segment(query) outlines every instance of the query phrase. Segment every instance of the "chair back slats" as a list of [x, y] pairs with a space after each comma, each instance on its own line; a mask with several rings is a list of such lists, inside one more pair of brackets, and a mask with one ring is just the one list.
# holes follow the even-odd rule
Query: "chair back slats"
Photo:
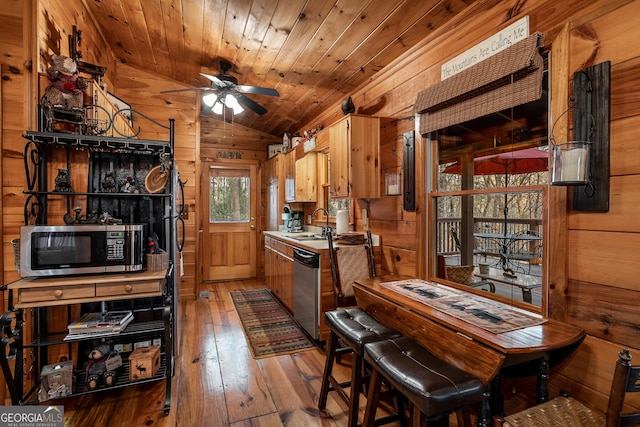
[[370, 277], [375, 267], [371, 267], [370, 261], [373, 251], [366, 245], [347, 246], [335, 247], [332, 235], [328, 233], [327, 238], [332, 275], [334, 292], [334, 302], [335, 308], [355, 305], [355, 300], [353, 289], [353, 282], [358, 279]]
[[334, 305], [336, 308], [340, 306], [339, 301], [342, 295], [339, 276], [338, 271], [336, 256], [333, 244], [333, 240], [330, 228], [327, 232], [327, 237], [329, 253], [332, 275], [333, 284], [334, 290]]
[[372, 235], [370, 230], [367, 230], [366, 234], [367, 236], [367, 240], [368, 252], [369, 260], [371, 271], [371, 277], [376, 277], [376, 269], [374, 251]]
[[338, 273], [339, 277], [341, 294], [346, 297], [354, 297], [353, 284], [356, 280], [370, 277], [370, 268], [368, 260], [367, 249], [361, 244], [356, 246], [342, 246], [336, 250]]
[[630, 370], [629, 377], [627, 383], [627, 392], [640, 392], [640, 366], [633, 366]]
[[618, 353], [618, 359], [616, 363], [611, 389], [606, 416], [606, 427], [621, 426], [634, 426], [640, 424], [640, 413], [627, 413], [623, 414], [623, 410], [626, 394], [628, 392], [640, 392], [640, 366], [631, 366], [632, 357], [628, 348], [625, 348]]

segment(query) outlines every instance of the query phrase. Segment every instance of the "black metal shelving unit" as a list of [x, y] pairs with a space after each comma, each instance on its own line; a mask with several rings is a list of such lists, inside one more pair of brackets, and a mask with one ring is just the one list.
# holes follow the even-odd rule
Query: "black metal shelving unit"
[[[24, 224], [46, 224], [48, 220], [47, 207], [52, 200], [66, 200], [67, 214], [72, 215], [72, 202], [76, 197], [86, 201], [86, 212], [107, 207], [115, 212], [114, 217], [123, 216], [123, 223], [146, 223], [149, 232], [158, 234], [161, 244], [169, 253], [169, 266], [166, 273], [162, 296], [105, 301], [93, 300], [82, 306], [81, 311], [91, 311], [96, 303], [109, 310], [131, 309], [137, 318], [125, 330], [108, 338], [115, 343], [130, 343], [148, 339], [161, 342], [161, 367], [154, 377], [133, 382], [129, 381], [128, 353], [122, 353], [123, 363], [114, 386], [88, 390], [80, 359], [76, 359], [74, 392], [66, 398], [152, 382], [166, 381], [164, 413], [168, 413], [170, 409], [171, 379], [175, 372], [176, 327], [175, 312], [177, 308], [175, 248], [179, 247], [176, 232], [176, 224], [180, 219], [175, 196], [180, 186], [174, 159], [174, 119], [169, 119], [168, 125], [159, 123], [136, 111], [131, 110], [138, 117], [145, 118], [168, 133], [167, 141], [96, 135], [70, 134], [58, 132], [28, 131], [22, 136], [27, 140], [23, 154], [24, 158], [27, 186], [25, 190]], [[7, 383], [12, 403], [16, 405], [38, 403], [37, 395], [42, 367], [49, 363], [48, 350], [53, 346], [67, 346], [69, 356], [76, 350], [79, 356], [83, 342], [92, 338], [69, 341], [64, 340], [66, 332], [47, 330], [48, 307], [15, 308], [13, 291], [9, 283], [0, 289], [8, 292], [9, 310], [0, 316], [1, 340], [0, 367]], [[104, 192], [99, 191], [99, 176], [115, 165], [134, 174], [136, 181], [140, 182], [141, 174], [162, 163], [170, 177], [167, 186], [160, 193], [150, 194], [141, 187], [138, 193]], [[65, 150], [69, 174], [73, 173], [74, 166], [71, 162], [71, 151], [87, 150], [88, 191], [51, 192], [47, 180], [51, 150]], [[27, 373], [32, 373], [36, 379], [26, 391], [23, 379]], [[41, 110], [39, 128], [47, 129], [45, 115]], [[24, 342], [26, 326], [30, 328], [32, 338], [30, 342]], [[73, 321], [69, 307], [66, 320]], [[24, 321], [27, 313], [30, 321]]]

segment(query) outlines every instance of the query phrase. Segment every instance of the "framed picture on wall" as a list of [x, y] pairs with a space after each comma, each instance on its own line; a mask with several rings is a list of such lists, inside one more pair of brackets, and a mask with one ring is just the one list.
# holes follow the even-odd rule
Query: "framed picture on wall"
[[108, 100], [112, 103], [116, 110], [129, 110], [129, 111], [122, 111], [120, 114], [127, 118], [131, 125], [133, 125], [132, 114], [130, 110], [131, 107], [130, 105], [121, 99], [109, 92], [107, 92], [107, 96]]
[[269, 159], [276, 155], [277, 153], [281, 153], [283, 150], [283, 144], [270, 144], [268, 145], [267, 146], [267, 158]]

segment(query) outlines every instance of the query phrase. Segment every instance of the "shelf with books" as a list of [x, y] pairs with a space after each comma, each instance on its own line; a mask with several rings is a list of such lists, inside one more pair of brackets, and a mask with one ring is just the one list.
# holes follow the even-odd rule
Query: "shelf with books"
[[71, 341], [79, 341], [90, 340], [100, 338], [108, 338], [120, 341], [135, 336], [142, 335], [140, 336], [149, 335], [157, 336], [165, 332], [165, 322], [161, 320], [153, 320], [140, 322], [136, 321], [129, 323], [126, 328], [120, 332], [110, 333], [99, 336], [87, 336], [83, 334], [76, 334], [70, 337], [67, 331], [54, 332], [38, 337], [31, 342], [24, 345], [25, 348], [34, 347], [42, 347], [68, 343]]
[[68, 325], [69, 335], [80, 334], [84, 335], [100, 333], [117, 333], [122, 331], [134, 319], [132, 311], [107, 311], [105, 312], [93, 312], [84, 314], [81, 318]]

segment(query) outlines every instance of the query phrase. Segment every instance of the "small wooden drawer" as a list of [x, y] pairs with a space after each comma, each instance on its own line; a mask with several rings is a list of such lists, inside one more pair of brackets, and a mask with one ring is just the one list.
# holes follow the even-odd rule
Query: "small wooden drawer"
[[161, 285], [161, 281], [157, 280], [148, 280], [144, 281], [117, 282], [107, 283], [100, 283], [96, 284], [96, 297], [106, 297], [122, 295], [128, 295], [152, 293], [161, 293], [162, 290]]
[[271, 239], [270, 247], [276, 250], [278, 250], [280, 243], [277, 239]]
[[284, 255], [288, 257], [293, 257], [293, 247], [283, 242], [279, 242], [278, 249], [279, 252]]
[[95, 296], [95, 284], [84, 284], [82, 285], [52, 286], [48, 287], [43, 287], [23, 288], [19, 289], [19, 300], [21, 304], [44, 302], [52, 305], [59, 301], [75, 300], [81, 298], [91, 298]]
[[290, 258], [294, 257], [293, 256], [293, 246], [287, 245], [285, 245], [284, 251], [285, 255], [286, 255]]

